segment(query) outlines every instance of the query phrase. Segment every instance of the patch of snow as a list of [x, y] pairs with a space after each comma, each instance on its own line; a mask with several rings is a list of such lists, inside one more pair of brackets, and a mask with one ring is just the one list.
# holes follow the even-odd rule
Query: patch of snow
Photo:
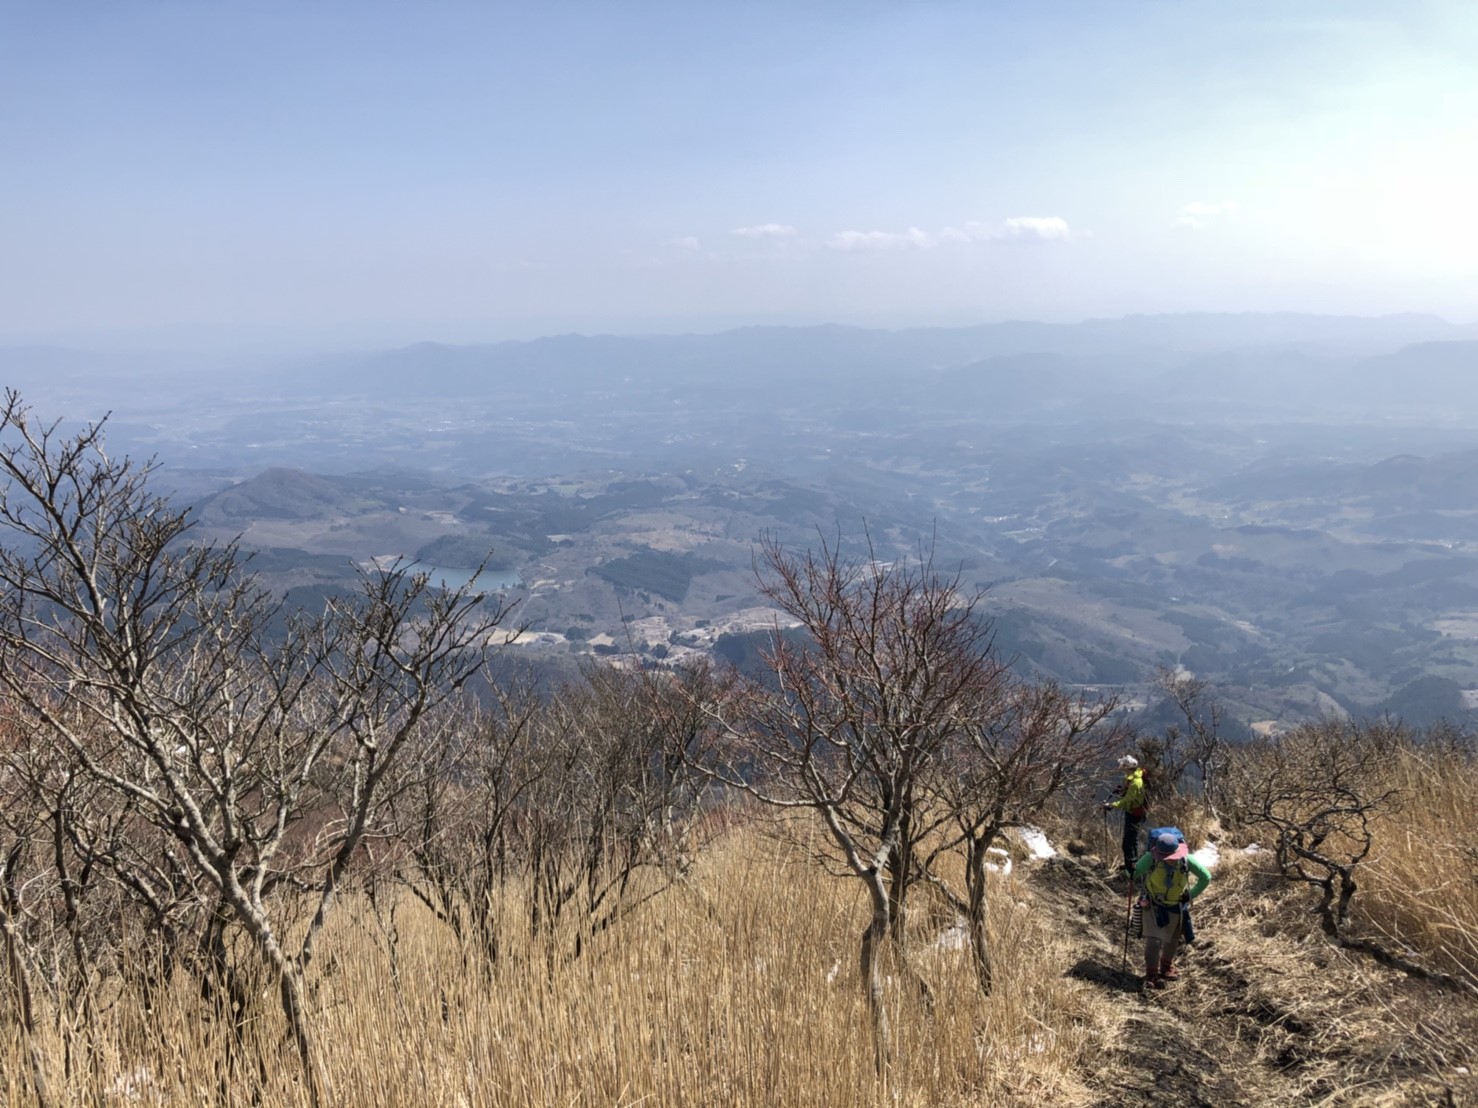
[[1023, 843], [1034, 858], [1045, 859], [1056, 856], [1058, 852], [1048, 841], [1044, 832], [1035, 827], [1028, 826], [1017, 829], [1019, 836]]
[[841, 963], [838, 959], [828, 972], [826, 976], [826, 984], [833, 985], [841, 970]]
[[1246, 855], [1256, 855], [1265, 851], [1258, 843], [1252, 843], [1242, 849], [1242, 853]]
[[1191, 853], [1190, 857], [1194, 858], [1209, 870], [1214, 869], [1219, 862], [1221, 857], [1220, 850], [1214, 842], [1208, 842], [1203, 846]]
[[1013, 863], [1008, 851], [998, 847], [989, 847], [986, 854], [994, 854], [1004, 859], [1000, 863], [986, 862], [985, 867], [989, 872], [996, 873], [1002, 876], [1009, 876], [1012, 871]]

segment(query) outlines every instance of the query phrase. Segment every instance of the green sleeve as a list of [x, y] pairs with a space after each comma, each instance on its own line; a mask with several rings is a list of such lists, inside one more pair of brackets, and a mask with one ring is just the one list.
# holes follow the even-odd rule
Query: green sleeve
[[1146, 877], [1153, 864], [1153, 856], [1148, 851], [1141, 855], [1136, 864], [1134, 870], [1134, 877], [1137, 879], [1142, 879]]
[[1189, 871], [1194, 875], [1195, 879], [1187, 894], [1193, 901], [1207, 887], [1211, 880], [1211, 873], [1202, 862], [1193, 856], [1187, 856], [1187, 863]]

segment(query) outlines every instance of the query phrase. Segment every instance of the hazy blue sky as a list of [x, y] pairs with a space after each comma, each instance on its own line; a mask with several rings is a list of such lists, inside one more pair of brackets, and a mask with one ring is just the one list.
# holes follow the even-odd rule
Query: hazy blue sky
[[833, 2], [376, 3], [372, 0], [0, 1], [0, 339], [200, 341], [270, 333], [373, 340], [517, 338], [554, 331], [710, 329], [727, 323], [839, 321], [892, 326], [1187, 310], [1432, 311], [1466, 323], [1478, 314], [1478, 3], [1385, 3]]

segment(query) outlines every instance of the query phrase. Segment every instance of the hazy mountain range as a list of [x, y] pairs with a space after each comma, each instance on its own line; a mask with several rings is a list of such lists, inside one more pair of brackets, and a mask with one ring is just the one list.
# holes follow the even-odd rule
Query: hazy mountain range
[[752, 328], [707, 335], [560, 337], [476, 346], [434, 344], [273, 362], [25, 348], [0, 349], [0, 374], [43, 414], [90, 420], [111, 411], [109, 448], [159, 459], [159, 480], [197, 506], [202, 533], [244, 538], [272, 583], [305, 602], [347, 582], [353, 562], [396, 555], [463, 570], [492, 548], [497, 570], [518, 583], [536, 632], [527, 656], [556, 660], [635, 647], [652, 656], [733, 641], [757, 625], [752, 545], [763, 532], [803, 545], [825, 532], [855, 543], [865, 526], [889, 556], [910, 557], [926, 542], [987, 594], [1000, 645], [1032, 670], [1071, 682], [1136, 687], [1159, 665], [1183, 665], [1216, 681], [1243, 721], [1302, 718], [1332, 711], [1466, 712], [1478, 689], [1478, 331], [1424, 315], [1366, 319], [1293, 315], [1140, 316], [1070, 325], [1027, 323], [896, 331], [844, 327]]
[[843, 326], [751, 327], [711, 334], [628, 336], [563, 335], [527, 341], [455, 346], [426, 342], [395, 349], [298, 360], [252, 360], [174, 352], [100, 352], [36, 346], [0, 348], [0, 372], [25, 384], [117, 373], [217, 377], [226, 366], [230, 376], [295, 387], [394, 388], [413, 372], [421, 386], [451, 394], [543, 378], [547, 384], [609, 385], [625, 378], [701, 382], [737, 371], [758, 382], [799, 376], [824, 382], [975, 367], [978, 372], [1022, 366], [1020, 355], [1057, 355], [1059, 364], [1107, 385], [1157, 382], [1171, 374], [1187, 383], [1224, 383], [1229, 376], [1250, 388], [1323, 374], [1378, 388], [1389, 372], [1412, 368], [1433, 379], [1471, 365], [1478, 325], [1457, 326], [1434, 316], [1407, 314], [1376, 318], [1244, 313], [1140, 316], [1065, 324], [1009, 322], [968, 327], [877, 330]]

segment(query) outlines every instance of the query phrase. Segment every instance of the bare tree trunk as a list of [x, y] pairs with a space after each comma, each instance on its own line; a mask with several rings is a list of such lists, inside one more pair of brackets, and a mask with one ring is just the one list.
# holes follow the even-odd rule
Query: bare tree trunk
[[310, 1020], [306, 1009], [303, 967], [285, 955], [268, 921], [246, 898], [239, 889], [228, 890], [227, 899], [250, 935], [269, 970], [278, 976], [281, 1003], [300, 1059], [304, 1082], [311, 1108], [322, 1108], [324, 1102], [322, 1076], [317, 1063]]
[[899, 810], [897, 840], [887, 854], [886, 874], [888, 879], [890, 917], [889, 928], [891, 937], [902, 945], [906, 921], [904, 910], [904, 902], [914, 878], [914, 791], [911, 785], [905, 785]]
[[[196, 968], [201, 998], [212, 1008], [217, 1022], [230, 1029], [225, 1041], [223, 1065], [218, 1076], [218, 1092], [222, 1103], [229, 1103], [231, 1088], [237, 1079], [238, 1069], [250, 1062], [244, 1036], [248, 1021], [252, 1019], [250, 987], [229, 957], [226, 944], [226, 930], [233, 918], [229, 904], [218, 899], [200, 939]], [[260, 1086], [264, 1086], [267, 1078], [266, 1059], [259, 1055], [257, 1059], [257, 1078]]]
[[970, 837], [967, 848], [967, 861], [968, 923], [972, 954], [978, 981], [983, 993], [987, 995], [991, 993], [993, 981], [987, 921], [988, 905], [986, 880], [987, 872], [985, 863], [988, 839], [981, 837]]
[[[1357, 889], [1356, 881], [1347, 867], [1330, 865], [1328, 875], [1316, 883], [1321, 891], [1321, 901], [1317, 910], [1320, 916], [1322, 930], [1331, 938], [1343, 939], [1342, 928], [1349, 920], [1349, 905]], [[1334, 884], [1338, 877], [1338, 891]]]
[[1220, 821], [1221, 817], [1218, 809], [1217, 802], [1219, 786], [1216, 762], [1212, 759], [1207, 761], [1202, 767], [1203, 787], [1203, 796], [1209, 813], [1214, 820]]
[[35, 1035], [34, 994], [29, 971], [20, 945], [21, 941], [10, 915], [0, 907], [0, 928], [4, 933], [8, 967], [16, 994], [31, 1072], [33, 1088], [40, 1108], [52, 1108], [55, 1102], [52, 1097], [43, 1059]]
[[881, 873], [876, 869], [871, 869], [865, 877], [872, 902], [872, 919], [862, 933], [860, 948], [860, 977], [873, 1028], [875, 1052], [875, 1065], [879, 1076], [886, 1070], [888, 1057], [889, 1026], [884, 998], [879, 957], [882, 945], [888, 937], [890, 926], [890, 901]]
[[311, 1108], [322, 1108], [323, 1100], [321, 1092], [322, 1081], [314, 1054], [311, 1026], [306, 1012], [302, 973], [296, 966], [284, 965], [281, 970], [280, 982], [281, 996], [284, 1011], [288, 1018], [300, 1059]]

